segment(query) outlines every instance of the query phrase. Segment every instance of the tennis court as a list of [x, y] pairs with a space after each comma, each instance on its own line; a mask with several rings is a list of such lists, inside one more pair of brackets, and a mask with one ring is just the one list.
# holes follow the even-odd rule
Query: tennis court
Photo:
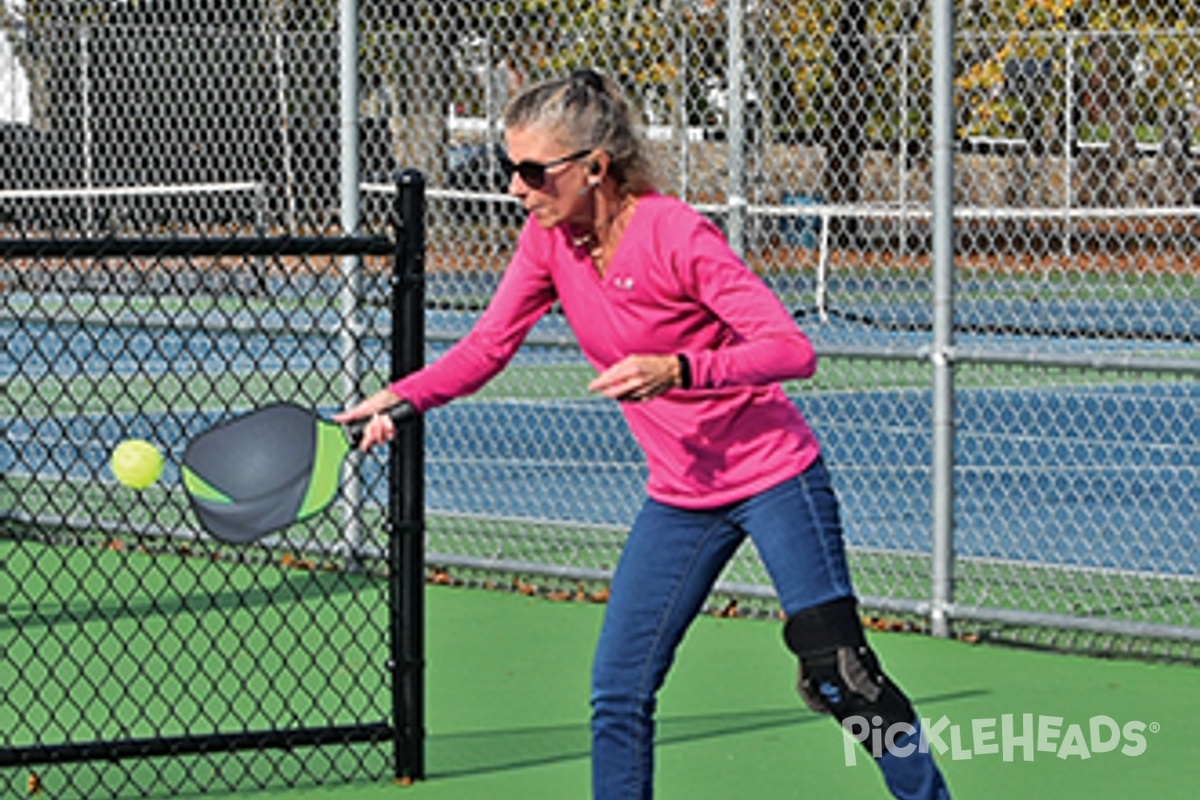
[[[1194, 506], [1178, 480], [1196, 465], [1195, 381], [1058, 374], [1013, 369], [963, 372], [958, 395], [957, 508], [965, 522], [955, 548], [966, 559], [1195, 577]], [[316, 399], [325, 413], [339, 408], [333, 398], [341, 357], [337, 345], [335, 312], [314, 299], [331, 295], [305, 282], [288, 287], [297, 299], [290, 304], [247, 301], [173, 306], [127, 297], [79, 312], [90, 299], [82, 293], [49, 303], [14, 296], [0, 330], [6, 340], [8, 397], [24, 411], [8, 427], [9, 446], [0, 450], [0, 465], [13, 480], [84, 481], [102, 472], [110, 449], [125, 435], [150, 436], [169, 456], [163, 487], [178, 486], [176, 466], [185, 442], [225, 412], [175, 403], [162, 388], [185, 372], [188, 394], [219, 398], [233, 385], [249, 405], [297, 396]], [[614, 405], [583, 396], [589, 369], [574, 347], [560, 317], [543, 321], [514, 365], [476, 398], [436, 411], [428, 417], [429, 510], [434, 516], [490, 518], [516, 525], [550, 525], [619, 532], [635, 511], [644, 477], [640, 454]], [[930, 398], [921, 364], [900, 364], [881, 380], [878, 365], [835, 359], [826, 360], [814, 387], [802, 382], [788, 388], [821, 437], [841, 479], [852, 548], [901, 556], [925, 551], [929, 518], [912, 512], [913, 496], [928, 497]], [[805, 326], [821, 346], [905, 344], [894, 332], [849, 323], [824, 325], [813, 320]], [[382, 383], [386, 335], [380, 317], [359, 340], [367, 387]], [[467, 311], [431, 314], [431, 361], [478, 316]], [[82, 378], [94, 386], [77, 413], [54, 411], [48, 401]], [[491, 549], [492, 558], [530, 561], [537, 537], [523, 534]], [[1177, 333], [1195, 324], [1183, 302], [1156, 302], [1160, 323]], [[382, 503], [378, 460], [365, 460], [366, 484], [377, 488], [368, 505]], [[610, 564], [620, 542], [609, 534], [591, 545], [610, 549], [604, 561]], [[1039, 514], [1008, 515], [1005, 508], [1017, 503], [1037, 506]], [[1069, 325], [1094, 316], [1086, 309], [1056, 317]], [[1188, 348], [1166, 343], [1155, 349], [1185, 355]], [[999, 515], [1008, 529], [1000, 538], [991, 523]], [[453, 553], [433, 538], [430, 550]], [[34, 476], [20, 464], [39, 464]]]
[[[520, 85], [585, 65], [614, 75], [647, 117], [647, 149], [664, 190], [710, 215], [811, 336], [822, 359], [816, 378], [784, 387], [821, 437], [842, 502], [851, 565], [875, 648], [918, 705], [956, 797], [1189, 797], [1194, 794], [1200, 587], [1196, 517], [1198, 328], [1196, 147], [1194, 91], [1181, 83], [1200, 31], [1142, 3], [1116, 21], [1099, 4], [1016, 15], [974, 6], [947, 22], [948, 4], [777, 4], [744, 2], [580, 5], [419, 3], [266, 4], [60, 4], [51, 12], [14, 2], [0, 38], [2, 140], [15, 143], [0, 172], [0, 796], [581, 798], [588, 787], [588, 669], [607, 581], [643, 492], [644, 463], [614, 405], [586, 395], [591, 374], [558, 310], [545, 317], [508, 370], [476, 395], [424, 417], [421, 455], [351, 457], [335, 507], [247, 547], [224, 546], [201, 532], [179, 479], [184, 445], [215, 422], [281, 399], [331, 413], [398, 373], [396, 354], [434, 360], [468, 331], [492, 292], [516, 237], [492, 138], [505, 98]], [[798, 701], [767, 575], [749, 546], [735, 556], [686, 643], [660, 703], [659, 797], [881, 797], [880, 779], [859, 749]], [[115, 444], [147, 438], [168, 457], [162, 480], [140, 493], [118, 484], [107, 463]], [[428, 180], [428, 213], [407, 220], [399, 165]], [[390, 270], [404, 257], [426, 264], [420, 280]], [[422, 337], [394, 334], [403, 316], [421, 317]], [[423, 282], [420, 315], [396, 298]], [[391, 778], [418, 770], [430, 779], [400, 787]], [[420, 497], [420, 514], [400, 519], [395, 508]], [[428, 250], [401, 235], [420, 228]]]
[[[331, 321], [314, 320], [313, 303], [273, 304], [246, 298], [175, 308], [135, 295], [107, 299], [101, 309], [81, 293], [52, 300], [10, 297], [19, 313], [5, 321], [8, 396], [15, 409], [1, 453], [9, 508], [42, 508], [42, 522], [62, 531], [41, 541], [2, 539], [7, 659], [23, 666], [3, 686], [11, 746], [112, 740], [144, 758], [111, 766], [95, 761], [4, 770], [6, 785], [20, 787], [34, 773], [49, 795], [122, 796], [165, 783], [181, 796], [219, 793], [245, 783], [272, 787], [264, 796], [520, 797], [582, 794], [588, 781], [587, 673], [600, 605], [542, 599], [589, 595], [575, 581], [601, 578], [618, 554], [623, 530], [641, 495], [642, 459], [613, 405], [580, 396], [589, 373], [556, 317], [547, 318], [511, 369], [478, 396], [427, 416], [427, 561], [442, 574], [502, 587], [506, 571], [547, 582], [534, 593], [429, 588], [427, 782], [408, 789], [390, 784], [388, 747], [368, 737], [307, 762], [305, 748], [166, 759], [148, 743], [216, 727], [211, 700], [244, 731], [274, 730], [284, 746], [291, 726], [336, 730], [373, 719], [381, 740], [387, 728], [387, 581], [379, 572], [357, 572], [331, 557], [345, 533], [333, 514], [260, 550], [234, 554], [199, 542], [180, 494], [177, 466], [186, 440], [228, 411], [182, 406], [161, 389], [183, 372], [197, 397], [221, 398], [232, 385], [248, 405], [272, 396], [329, 397], [338, 362]], [[1194, 508], [1178, 480], [1195, 468], [1195, 382], [1044, 375], [1012, 370], [965, 376], [958, 398], [958, 599], [964, 604], [993, 602], [997, 588], [1034, 595], [1034, 612], [1122, 611], [1131, 596], [1145, 598], [1136, 619], [1168, 627], [1187, 624], [1200, 594], [1195, 577]], [[962, 796], [1121, 796], [1156, 784], [1169, 797], [1188, 784], [1184, 747], [1197, 726], [1188, 666], [1113, 662], [880, 633], [877, 646], [933, 724], [938, 724], [947, 774]], [[776, 623], [704, 617], [685, 648], [661, 706], [660, 786], [663, 797], [793, 796], [799, 788], [877, 797], [878, 779], [863, 757], [849, 767], [842, 737], [798, 703]], [[815, 384], [788, 387], [824, 441], [844, 499], [852, 562], [862, 595], [928, 597], [928, 514], [913, 497], [929, 493], [929, 396], [918, 364], [894, 364], [880, 390], [878, 364], [833, 358]], [[988, 750], [988, 731], [1027, 714], [1050, 725], [1101, 737], [1087, 759], [1076, 743], [1009, 759]], [[116, 485], [105, 465], [112, 445], [129, 434], [152, 438], [169, 456], [160, 486], [138, 494]], [[381, 458], [361, 462], [360, 522], [373, 530], [386, 502]], [[1136, 756], [1109, 749], [1108, 720], [1160, 725]], [[874, 327], [813, 325], [819, 343], [897, 341]], [[435, 312], [430, 359], [471, 324], [471, 312]], [[762, 583], [761, 569], [746, 551], [724, 580], [732, 595]], [[63, 414], [53, 400], [82, 378], [93, 388], [78, 410]], [[384, 359], [383, 319], [362, 342], [368, 364]], [[380, 776], [341, 788], [312, 786], [334, 774]], [[98, 534], [71, 534], [81, 519]], [[769, 594], [748, 595], [769, 610]]]
[[[48, 796], [177, 796], [308, 786], [299, 796], [338, 796], [346, 779], [356, 795], [405, 792], [435, 797], [574, 796], [588, 783], [587, 666], [601, 606], [543, 599], [589, 595], [613, 567], [644, 480], [641, 457], [613, 405], [583, 395], [589, 373], [558, 315], [546, 318], [508, 372], [477, 395], [426, 417], [426, 561], [435, 576], [514, 592], [429, 587], [426, 782], [411, 788], [393, 786], [391, 635], [383, 458], [361, 459], [351, 516], [335, 510], [248, 550], [229, 550], [200, 539], [180, 487], [177, 466], [188, 439], [224, 415], [277, 399], [303, 398], [327, 413], [338, 408], [344, 319], [334, 309], [342, 285], [321, 269], [284, 276], [268, 271], [270, 292], [194, 293], [173, 277], [163, 293], [140, 284], [98, 294], [61, 276], [58, 292], [7, 291], [4, 319], [5, 438], [0, 450], [6, 537], [0, 537], [7, 663], [0, 710], [9, 720], [5, 747], [56, 753], [31, 765], [2, 767], [4, 786], [22, 789], [33, 774]], [[1199, 593], [1195, 560], [1196, 383], [1180, 376], [964, 364], [956, 396], [956, 600], [964, 609], [1016, 607], [1028, 615], [1081, 619], [1082, 650], [1185, 655]], [[994, 797], [1015, 787], [1035, 796], [1122, 796], [1116, 787], [1160, 785], [1167, 797], [1187, 783], [1182, 751], [1195, 728], [1187, 665], [1090, 660], [897, 634], [877, 634], [880, 651], [935, 726], [949, 749], [941, 757], [959, 794]], [[930, 598], [931, 397], [920, 349], [926, 321], [867, 276], [833, 295], [855, 311], [887, 308], [886, 320], [801, 319], [827, 357], [816, 380], [786, 387], [822, 436], [844, 503], [850, 557], [859, 591], [872, 609]], [[849, 767], [842, 737], [798, 703], [776, 623], [761, 620], [704, 618], [662, 698], [661, 796], [792, 796], [797, 786], [845, 786], [847, 796], [877, 796], [879, 779], [864, 759]], [[130, 436], [148, 437], [168, 455], [167, 471], [157, 487], [137, 494], [117, 484], [105, 466], [113, 445]], [[1169, 335], [1138, 342], [1151, 359], [1191, 358], [1188, 304], [1157, 296], [1130, 304]], [[770, 616], [773, 598], [755, 556], [745, 549], [724, 575], [714, 608], [735, 598], [751, 616]], [[1060, 747], [1007, 761], [986, 743], [1004, 717], [1061, 726]], [[383, 381], [388, 337], [386, 302], [367, 305], [355, 347], [366, 388]], [[430, 310], [427, 360], [469, 329], [477, 311]], [[1110, 748], [1108, 720], [1161, 726], [1136, 756]], [[1058, 752], [1072, 723], [1098, 742], [1095, 753]], [[1136, 642], [1125, 650], [1085, 638], [1125, 622]], [[1097, 314], [1087, 306], [1035, 321], [1078, 328]], [[959, 629], [970, 638], [1005, 640], [1004, 631], [965, 617]], [[1138, 643], [1145, 626], [1182, 635], [1182, 644]], [[1038, 346], [1072, 348], [1078, 337], [1036, 338]], [[922, 628], [917, 612], [894, 626]]]

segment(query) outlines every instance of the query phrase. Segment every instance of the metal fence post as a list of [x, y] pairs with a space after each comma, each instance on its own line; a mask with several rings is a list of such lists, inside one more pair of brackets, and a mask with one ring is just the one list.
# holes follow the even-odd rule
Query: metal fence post
[[744, 26], [742, 0], [730, 0], [728, 8], [728, 45], [729, 67], [726, 90], [727, 114], [727, 158], [727, 205], [728, 209], [727, 238], [732, 249], [741, 256], [745, 256], [745, 225], [747, 209], [746, 168], [745, 150], [746, 142], [744, 93], [745, 89]]
[[954, 337], [954, 166], [955, 148], [953, 64], [954, 21], [952, 0], [937, 0], [932, 5], [933, 57], [933, 184], [932, 198], [933, 254], [932, 385], [932, 518], [933, 522], [931, 624], [933, 635], [946, 636], [950, 635], [949, 608], [953, 598], [954, 520], [954, 365], [952, 360]]
[[[396, 778], [414, 780], [425, 778], [424, 755], [424, 451], [423, 420], [419, 418], [402, 427], [392, 447], [389, 477], [389, 518], [392, 526], [389, 541], [392, 687]], [[391, 375], [398, 378], [423, 367], [425, 346], [424, 321], [425, 181], [420, 172], [408, 168], [399, 174], [397, 189], [397, 248], [392, 280], [392, 336]]]
[[[340, 221], [344, 235], [357, 235], [360, 226], [358, 76], [358, 10], [356, 0], [339, 0], [339, 93]], [[358, 396], [362, 368], [359, 356], [359, 342], [363, 329], [359, 310], [362, 282], [362, 261], [358, 255], [347, 255], [340, 260], [343, 280], [340, 302], [342, 316], [341, 355], [343, 366], [343, 399], [347, 406], [353, 404]], [[343, 478], [344, 512], [344, 538], [347, 556], [355, 561], [362, 546], [362, 530], [356, 511], [361, 505], [362, 488], [356, 470], [348, 464]]]

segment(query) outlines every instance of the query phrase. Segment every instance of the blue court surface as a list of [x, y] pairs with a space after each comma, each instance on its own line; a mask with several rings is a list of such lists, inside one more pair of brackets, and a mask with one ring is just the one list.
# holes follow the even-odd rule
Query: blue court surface
[[[1197, 573], [1194, 477], [1198, 461], [1195, 382], [961, 389], [957, 399], [956, 510], [961, 520], [957, 554], [1038, 563], [1110, 568], [1192, 576]], [[575, 400], [465, 400], [431, 412], [427, 417], [428, 512], [621, 527], [627, 524], [641, 498], [644, 473], [641, 455], [613, 404], [582, 396]], [[843, 493], [851, 546], [921, 553], [927, 546], [930, 524], [923, 499], [930, 496], [930, 395], [925, 389], [801, 393], [795, 399], [820, 436]], [[11, 360], [0, 381], [21, 377], [32, 381], [113, 374], [146, 377], [194, 372], [244, 375], [337, 370], [337, 350], [326, 335], [107, 327], [86, 331], [71, 326], [7, 323], [0, 326]], [[167, 414], [62, 414], [8, 420], [0, 454], [0, 471], [24, 474], [33, 463], [39, 477], [89, 479], [101, 474], [111, 446], [125, 436], [140, 435], [163, 444], [176, 464], [186, 440], [220, 418], [215, 412], [180, 407]], [[1002, 542], [986, 534], [1001, 519], [1009, 532]], [[164, 477], [167, 485], [178, 479], [172, 462]]]

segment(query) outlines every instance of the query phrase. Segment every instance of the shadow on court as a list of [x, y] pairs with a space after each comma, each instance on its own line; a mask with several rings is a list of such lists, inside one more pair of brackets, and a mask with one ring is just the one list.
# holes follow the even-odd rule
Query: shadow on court
[[[572, 761], [587, 761], [590, 756], [590, 730], [586, 721], [576, 724], [522, 727], [503, 730], [488, 730], [430, 736], [427, 744], [431, 779], [495, 774]], [[706, 714], [669, 716], [658, 720], [656, 740], [659, 748], [795, 726], [812, 724], [831, 725], [831, 719], [808, 711], [798, 699], [795, 707]], [[982, 697], [991, 693], [985, 690], [972, 690], [915, 698], [918, 708], [936, 707], [940, 703]]]
[[[181, 583], [194, 585], [194, 591], [182, 592], [163, 581], [178, 568], [167, 569], [150, 557], [140, 556], [141, 561], [121, 560], [118, 568], [105, 569], [98, 555], [93, 562], [68, 566], [66, 560], [47, 566], [49, 558], [58, 558], [64, 551], [48, 547], [37, 568], [44, 574], [53, 574], [58, 584], [79, 584], [52, 595], [4, 597], [5, 614], [0, 617], [0, 630], [46, 628], [59, 625], [175, 617], [181, 614], [198, 616], [211, 612], [285, 607], [295, 603], [327, 601], [336, 597], [379, 592], [382, 582], [362, 575], [298, 570], [265, 569], [260, 565], [206, 561]], [[231, 571], [256, 572], [250, 584], [205, 590], [202, 582], [228, 583]], [[123, 584], [137, 585], [140, 596], [115, 591]]]

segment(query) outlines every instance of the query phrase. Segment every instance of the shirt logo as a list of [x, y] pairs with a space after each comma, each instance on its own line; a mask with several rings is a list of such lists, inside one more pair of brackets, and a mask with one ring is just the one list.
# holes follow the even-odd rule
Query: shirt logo
[[634, 278], [631, 276], [614, 276], [612, 280], [613, 285], [617, 288], [625, 290], [632, 290], [634, 287]]

